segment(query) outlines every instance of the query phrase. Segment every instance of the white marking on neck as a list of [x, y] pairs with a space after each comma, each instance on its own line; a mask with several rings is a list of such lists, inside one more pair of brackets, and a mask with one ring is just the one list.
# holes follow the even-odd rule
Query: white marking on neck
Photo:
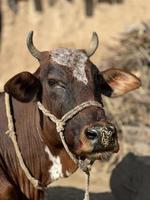
[[48, 153], [50, 161], [52, 162], [52, 165], [49, 170], [50, 176], [52, 181], [56, 180], [65, 176], [63, 175], [62, 170], [62, 166], [59, 156], [53, 156], [48, 147], [46, 145], [45, 150], [45, 152]]
[[86, 75], [85, 69], [86, 63], [88, 59], [88, 57], [85, 53], [80, 50], [76, 49], [59, 48], [51, 51], [50, 53], [52, 60], [61, 65], [67, 66], [73, 70], [73, 76], [78, 79], [77, 80], [82, 82], [87, 85], [88, 83], [88, 81]]

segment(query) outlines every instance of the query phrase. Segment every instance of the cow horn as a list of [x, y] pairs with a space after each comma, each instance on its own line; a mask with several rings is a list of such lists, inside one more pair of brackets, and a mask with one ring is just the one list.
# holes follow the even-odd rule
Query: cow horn
[[41, 52], [34, 46], [33, 41], [33, 31], [31, 31], [28, 33], [27, 40], [27, 46], [30, 52], [36, 59], [40, 60], [41, 56]]
[[90, 57], [94, 54], [98, 47], [99, 43], [99, 41], [98, 36], [96, 32], [93, 32], [92, 37], [90, 44], [90, 48], [86, 50], [85, 50], [87, 55], [89, 56], [87, 57]]

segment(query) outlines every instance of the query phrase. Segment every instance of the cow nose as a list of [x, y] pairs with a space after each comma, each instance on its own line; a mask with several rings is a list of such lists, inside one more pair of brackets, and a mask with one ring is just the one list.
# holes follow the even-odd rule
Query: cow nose
[[85, 130], [85, 134], [87, 138], [87, 139], [92, 140], [94, 140], [98, 138], [98, 134], [99, 134], [98, 130], [96, 128], [92, 127], [93, 128], [88, 128]]
[[116, 135], [116, 128], [112, 125], [109, 124], [109, 125], [101, 127], [102, 126], [95, 126], [88, 128], [85, 130], [85, 134], [87, 138], [88, 139], [92, 140], [96, 139], [100, 136], [103, 136], [112, 137]]
[[89, 140], [94, 141], [94, 143], [98, 143], [105, 147], [108, 147], [109, 145], [114, 143], [117, 138], [116, 128], [111, 124], [108, 124], [104, 126], [98, 125], [97, 125], [90, 127], [86, 128], [85, 133], [86, 138]]

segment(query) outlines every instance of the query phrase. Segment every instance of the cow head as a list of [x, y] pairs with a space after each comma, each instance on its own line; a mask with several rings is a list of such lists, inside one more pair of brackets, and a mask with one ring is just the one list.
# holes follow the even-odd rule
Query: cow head
[[[109, 97], [117, 97], [137, 88], [140, 86], [140, 80], [132, 74], [120, 69], [113, 68], [100, 72], [98, 68], [90, 61], [90, 56], [94, 54], [98, 46], [98, 38], [95, 32], [91, 41], [91, 45], [88, 50], [72, 49], [61, 48], [50, 51], [41, 52], [34, 46], [32, 38], [34, 32], [30, 32], [27, 39], [27, 43], [29, 50], [33, 56], [39, 60], [40, 65], [37, 71], [33, 74], [26, 72], [19, 73], [8, 81], [5, 85], [5, 91], [21, 102], [41, 101], [48, 110], [58, 118], [60, 118], [71, 109], [86, 101], [96, 101], [102, 104], [100, 108], [91, 106], [81, 111], [68, 121], [65, 127], [64, 136], [65, 134], [65, 139], [71, 151], [77, 155], [84, 157], [88, 157], [92, 159], [98, 159], [103, 152], [117, 152], [118, 148], [117, 135], [115, 126], [107, 120], [102, 101], [102, 95]], [[61, 146], [61, 141], [54, 125], [50, 120], [45, 119], [44, 125], [46, 132], [45, 138], [53, 145]]]

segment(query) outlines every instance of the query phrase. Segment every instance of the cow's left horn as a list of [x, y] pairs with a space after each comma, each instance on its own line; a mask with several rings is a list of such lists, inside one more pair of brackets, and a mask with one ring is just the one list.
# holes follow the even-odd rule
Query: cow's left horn
[[31, 31], [28, 33], [27, 40], [27, 46], [30, 52], [36, 59], [40, 60], [41, 56], [41, 52], [34, 46], [33, 41], [33, 31]]
[[99, 41], [98, 36], [96, 32], [93, 32], [92, 38], [90, 44], [90, 48], [86, 50], [85, 50], [88, 56], [89, 57], [93, 55], [97, 49], [99, 44]]

